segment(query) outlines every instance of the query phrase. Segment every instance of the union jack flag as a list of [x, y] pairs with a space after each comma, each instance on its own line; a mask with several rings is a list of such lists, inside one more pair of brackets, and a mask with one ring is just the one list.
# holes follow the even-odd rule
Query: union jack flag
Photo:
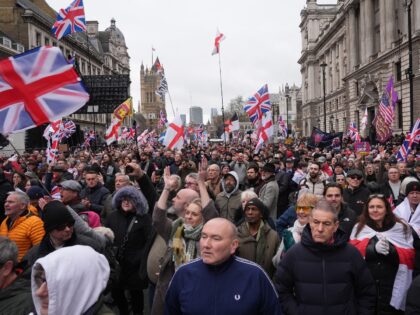
[[69, 138], [72, 134], [76, 132], [76, 127], [75, 123], [71, 120], [67, 120], [63, 122], [63, 137], [65, 138]]
[[52, 28], [52, 32], [58, 40], [67, 35], [77, 32], [82, 32], [86, 31], [85, 13], [84, 11], [83, 0], [75, 0], [65, 9], [60, 9], [57, 15], [57, 19]]
[[412, 132], [407, 134], [406, 138], [400, 148], [396, 155], [397, 160], [400, 161], [404, 161], [408, 158], [407, 157], [411, 150], [412, 145], [414, 144], [418, 144], [420, 141], [420, 118], [418, 118], [414, 126], [413, 127]]
[[351, 122], [351, 123], [348, 130], [348, 135], [352, 140], [356, 142], [360, 142], [361, 140], [361, 138], [357, 128], [355, 122]]
[[0, 61], [0, 133], [7, 134], [29, 129], [74, 113], [88, 101], [89, 96], [72, 65], [68, 64], [61, 51], [58, 47], [49, 47], [43, 46], [19, 55]]
[[251, 122], [255, 125], [257, 122], [261, 121], [263, 115], [262, 114], [267, 112], [271, 109], [271, 105], [268, 90], [267, 83], [262, 88], [261, 87], [254, 96], [250, 97], [244, 106], [244, 109], [247, 113], [250, 118]]

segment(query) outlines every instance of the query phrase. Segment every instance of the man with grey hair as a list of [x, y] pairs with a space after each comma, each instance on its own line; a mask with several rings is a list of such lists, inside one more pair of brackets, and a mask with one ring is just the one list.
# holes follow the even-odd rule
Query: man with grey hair
[[1, 224], [0, 229], [0, 236], [5, 236], [15, 242], [19, 250], [18, 259], [20, 261], [30, 248], [40, 243], [45, 233], [42, 220], [28, 209], [30, 201], [29, 197], [23, 192], [14, 191], [9, 193], [5, 203], [5, 211], [6, 217]]
[[104, 203], [104, 208], [101, 213], [101, 217], [104, 221], [108, 215], [112, 212], [112, 200], [117, 191], [123, 187], [130, 185], [130, 179], [128, 175], [121, 173], [116, 173], [115, 176], [115, 188], [114, 192], [107, 197]]
[[302, 313], [319, 315], [352, 314], [373, 314], [375, 306], [376, 292], [374, 280], [363, 258], [355, 247], [347, 243], [346, 234], [339, 228], [338, 214], [325, 199], [321, 199], [311, 211], [309, 223], [303, 230], [301, 241], [290, 248], [278, 266], [274, 281], [283, 307], [283, 311], [287, 314], [298, 314]]
[[15, 243], [7, 238], [3, 237], [0, 237], [0, 314], [28, 314], [35, 309], [34, 308], [32, 301], [30, 280], [26, 277], [23, 277], [17, 269], [18, 259], [18, 249]]

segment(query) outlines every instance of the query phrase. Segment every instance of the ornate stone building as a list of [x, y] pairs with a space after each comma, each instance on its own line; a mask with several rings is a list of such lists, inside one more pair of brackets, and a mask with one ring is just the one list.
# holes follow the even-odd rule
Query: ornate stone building
[[[408, 131], [410, 126], [409, 103], [409, 80], [405, 74], [408, 68], [408, 32], [407, 11], [402, 0], [338, 0], [336, 4], [318, 4], [316, 0], [307, 0], [307, 4], [301, 13], [301, 22], [302, 50], [300, 59], [302, 79], [302, 94], [301, 125], [303, 135], [309, 136], [313, 127], [317, 126], [324, 130], [346, 131], [350, 122], [355, 121], [358, 127], [366, 108], [368, 112], [368, 126], [367, 133], [378, 107], [380, 98], [389, 78], [393, 76], [395, 84], [400, 100], [396, 107], [396, 114], [393, 128], [395, 132]], [[420, 0], [414, 0], [412, 6], [412, 28], [414, 87], [414, 120], [420, 115], [420, 62], [419, 58], [420, 44]], [[325, 64], [326, 127], [324, 124], [323, 74], [321, 64]]]
[[155, 92], [159, 86], [161, 77], [161, 74], [156, 70], [158, 70], [156, 66], [159, 62], [158, 57], [153, 66], [149, 69], [144, 67], [143, 62], [141, 65], [140, 74], [140, 78], [141, 100], [139, 106], [139, 112], [144, 116], [146, 120], [147, 128], [156, 128], [160, 117], [160, 111], [162, 110], [165, 114], [166, 118], [165, 99], [162, 100]]

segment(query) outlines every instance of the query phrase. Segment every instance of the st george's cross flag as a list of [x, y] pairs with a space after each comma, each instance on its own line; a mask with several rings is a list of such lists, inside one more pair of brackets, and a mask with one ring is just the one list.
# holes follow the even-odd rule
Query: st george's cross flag
[[225, 123], [225, 131], [230, 132], [237, 131], [240, 129], [240, 125], [238, 116], [236, 112], [235, 112], [231, 118], [230, 120], [226, 120]]
[[177, 149], [181, 149], [184, 143], [184, 129], [183, 122], [180, 116], [179, 115], [175, 117], [175, 118], [168, 126], [163, 143], [167, 148], [173, 150]]
[[122, 123], [122, 121], [116, 117], [113, 117], [113, 118], [110, 125], [106, 131], [105, 134], [105, 139], [108, 146], [112, 143], [116, 141], [118, 141], [118, 130]]
[[267, 84], [260, 88], [254, 96], [250, 97], [244, 106], [244, 109], [247, 113], [252, 123], [256, 125], [261, 122], [263, 114], [271, 110], [271, 106]]
[[255, 149], [255, 153], [258, 153], [261, 148], [263, 144], [268, 142], [270, 137], [273, 136], [273, 127], [272, 116], [271, 111], [269, 111], [264, 114], [262, 121], [258, 142]]
[[89, 100], [89, 96], [73, 66], [67, 62], [59, 48], [42, 46], [13, 57], [0, 61], [0, 133], [5, 134], [13, 133], [35, 127], [56, 120], [73, 113], [82, 107]]
[[85, 13], [84, 11], [83, 0], [75, 0], [65, 9], [60, 9], [57, 15], [56, 20], [52, 28], [52, 32], [58, 40], [67, 35], [77, 32], [82, 32], [86, 31]]
[[212, 53], [212, 55], [219, 54], [220, 52], [220, 44], [225, 38], [224, 34], [220, 33], [220, 32], [218, 29], [216, 35], [214, 42], [214, 47]]

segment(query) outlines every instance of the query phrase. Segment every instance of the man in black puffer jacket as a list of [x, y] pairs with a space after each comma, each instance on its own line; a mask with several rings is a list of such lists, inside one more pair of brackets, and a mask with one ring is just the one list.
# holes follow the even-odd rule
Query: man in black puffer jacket
[[358, 250], [348, 243], [344, 232], [340, 229], [337, 214], [327, 201], [321, 199], [311, 212], [309, 224], [305, 228], [303, 232], [301, 242], [292, 247], [281, 261], [278, 267], [274, 281], [279, 294], [279, 299], [285, 315], [305, 314], [318, 315], [333, 315], [342, 314], [350, 315], [373, 314], [376, 294], [374, 281], [363, 259]]

